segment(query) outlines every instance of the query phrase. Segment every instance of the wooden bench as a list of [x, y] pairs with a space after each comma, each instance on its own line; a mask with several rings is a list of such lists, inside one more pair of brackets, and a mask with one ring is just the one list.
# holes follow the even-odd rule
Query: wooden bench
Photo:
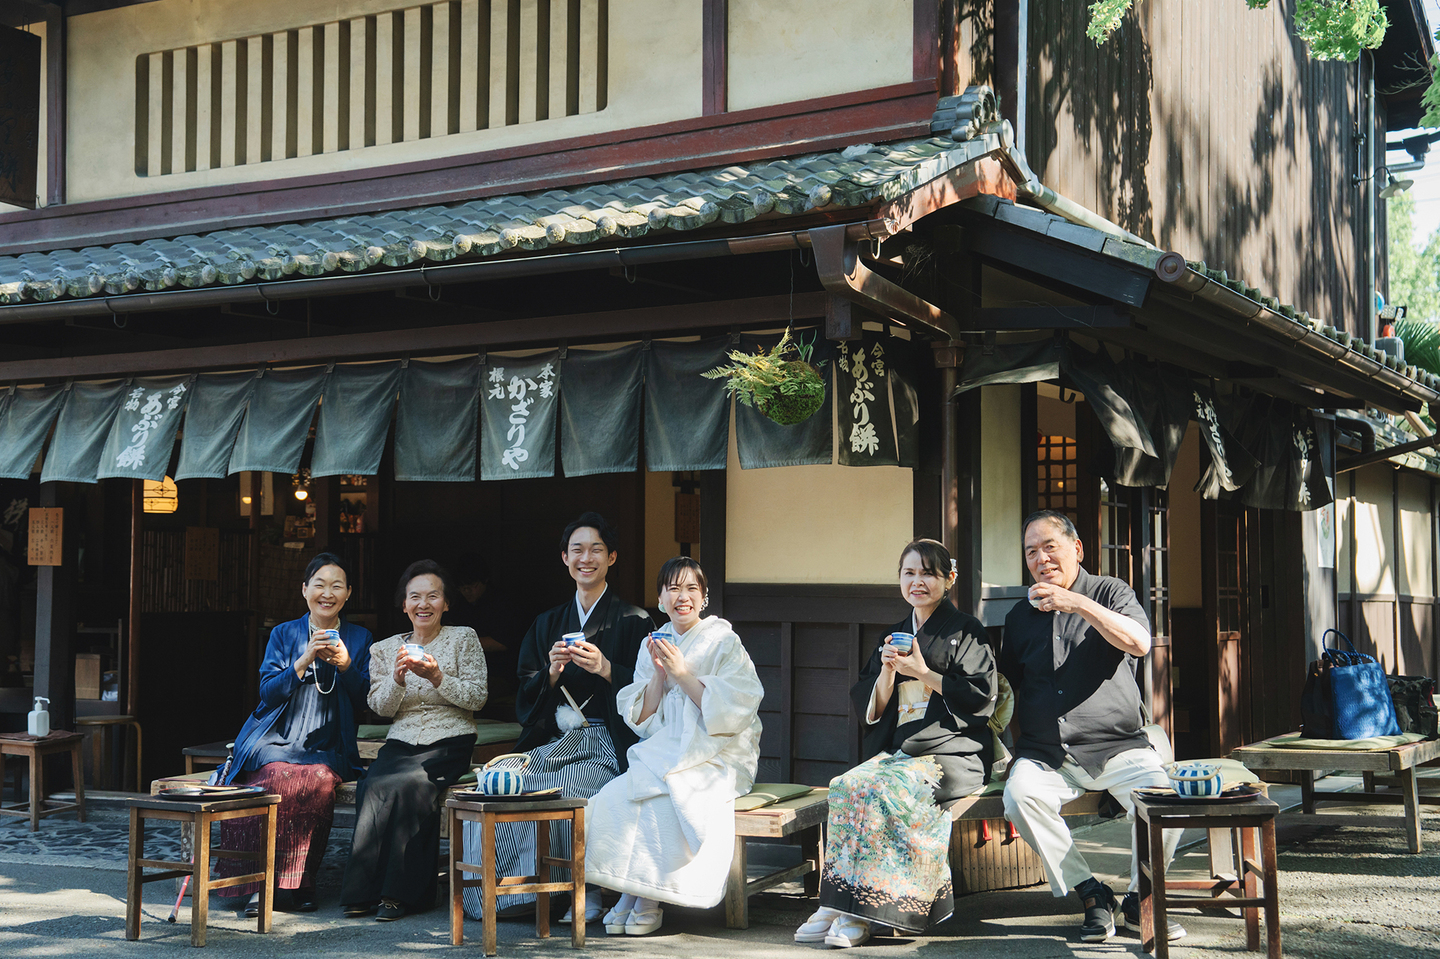
[[[1002, 780], [989, 784], [980, 794], [960, 799], [950, 809], [952, 824], [950, 859], [953, 887], [957, 895], [1034, 885], [1046, 880], [1043, 865], [1038, 856], [1005, 818]], [[1061, 815], [1067, 817], [1100, 816], [1106, 793], [1088, 792], [1061, 807]]]
[[[1305, 814], [1314, 814], [1316, 801], [1402, 805], [1408, 852], [1419, 853], [1423, 847], [1420, 817], [1422, 806], [1440, 805], [1440, 797], [1419, 794], [1416, 768], [1440, 761], [1440, 740], [1422, 740], [1385, 749], [1363, 750], [1318, 747], [1277, 746], [1276, 741], [1294, 742], [1300, 737], [1293, 733], [1234, 749], [1230, 756], [1254, 770], [1298, 772], [1301, 777], [1302, 809]], [[1364, 791], [1357, 793], [1315, 793], [1315, 778], [1333, 771], [1362, 774]], [[1400, 788], [1395, 792], [1375, 792], [1376, 777], [1392, 777]]]
[[[824, 827], [828, 817], [828, 788], [812, 787], [808, 792], [764, 806], [748, 810], [737, 809], [735, 816], [735, 849], [724, 898], [727, 927], [743, 929], [749, 926], [749, 897], [774, 886], [804, 876], [806, 896], [818, 896], [824, 853]], [[786, 838], [799, 835], [803, 861], [798, 865], [781, 868], [754, 879], [748, 877], [747, 838]]]

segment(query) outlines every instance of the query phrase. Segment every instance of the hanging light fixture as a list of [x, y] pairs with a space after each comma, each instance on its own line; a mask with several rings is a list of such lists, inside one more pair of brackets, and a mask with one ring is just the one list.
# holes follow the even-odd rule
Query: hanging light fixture
[[174, 480], [168, 474], [160, 481], [143, 480], [142, 506], [145, 513], [154, 513], [163, 514], [174, 513], [178, 508], [178, 489]]
[[294, 488], [294, 495], [297, 500], [302, 501], [306, 500], [309, 495], [309, 488], [311, 480], [311, 469], [307, 467], [302, 469], [292, 476], [292, 485]]

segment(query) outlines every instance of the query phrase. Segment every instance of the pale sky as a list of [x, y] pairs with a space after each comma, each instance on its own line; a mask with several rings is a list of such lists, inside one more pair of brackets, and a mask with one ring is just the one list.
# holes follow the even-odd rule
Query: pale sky
[[[1397, 178], [1414, 180], [1414, 185], [1409, 192], [1415, 202], [1415, 241], [1421, 245], [1431, 233], [1440, 228], [1440, 142], [1431, 146], [1426, 165], [1422, 170], [1395, 174]], [[1432, 33], [1440, 24], [1440, 0], [1424, 0], [1424, 6]], [[1402, 151], [1398, 154], [1390, 154], [1388, 160], [1396, 163], [1408, 161], [1409, 157]]]

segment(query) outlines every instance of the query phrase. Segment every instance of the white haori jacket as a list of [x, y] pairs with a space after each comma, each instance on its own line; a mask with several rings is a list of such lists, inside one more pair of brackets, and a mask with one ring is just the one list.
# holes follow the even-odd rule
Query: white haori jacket
[[708, 908], [721, 901], [734, 850], [734, 801], [751, 789], [758, 764], [761, 724], [757, 713], [764, 691], [747, 652], [727, 621], [711, 615], [674, 641], [704, 688], [699, 707], [669, 678], [657, 710], [643, 722], [639, 721], [646, 687], [655, 671], [648, 648], [642, 646], [632, 683], [617, 693], [617, 710], [642, 739], [628, 750], [629, 769], [590, 799], [587, 821], [586, 879], [606, 888], [684, 906]]

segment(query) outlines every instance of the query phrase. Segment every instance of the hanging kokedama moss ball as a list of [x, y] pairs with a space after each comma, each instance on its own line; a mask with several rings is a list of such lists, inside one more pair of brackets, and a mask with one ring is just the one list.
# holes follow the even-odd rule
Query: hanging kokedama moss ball
[[799, 424], [817, 412], [823, 404], [825, 395], [824, 381], [819, 371], [809, 364], [800, 360], [791, 360], [783, 364], [784, 378], [776, 391], [764, 402], [757, 401], [757, 408], [765, 415], [778, 424], [788, 426]]
[[[725, 379], [725, 389], [741, 403], [753, 407], [778, 424], [788, 426], [798, 424], [814, 414], [823, 405], [825, 392], [824, 380], [818, 370], [808, 362], [813, 344], [795, 345], [788, 330], [770, 352], [744, 353], [736, 350], [729, 353], [731, 363], [702, 373], [708, 379]], [[798, 354], [799, 358], [786, 359], [787, 354]]]

